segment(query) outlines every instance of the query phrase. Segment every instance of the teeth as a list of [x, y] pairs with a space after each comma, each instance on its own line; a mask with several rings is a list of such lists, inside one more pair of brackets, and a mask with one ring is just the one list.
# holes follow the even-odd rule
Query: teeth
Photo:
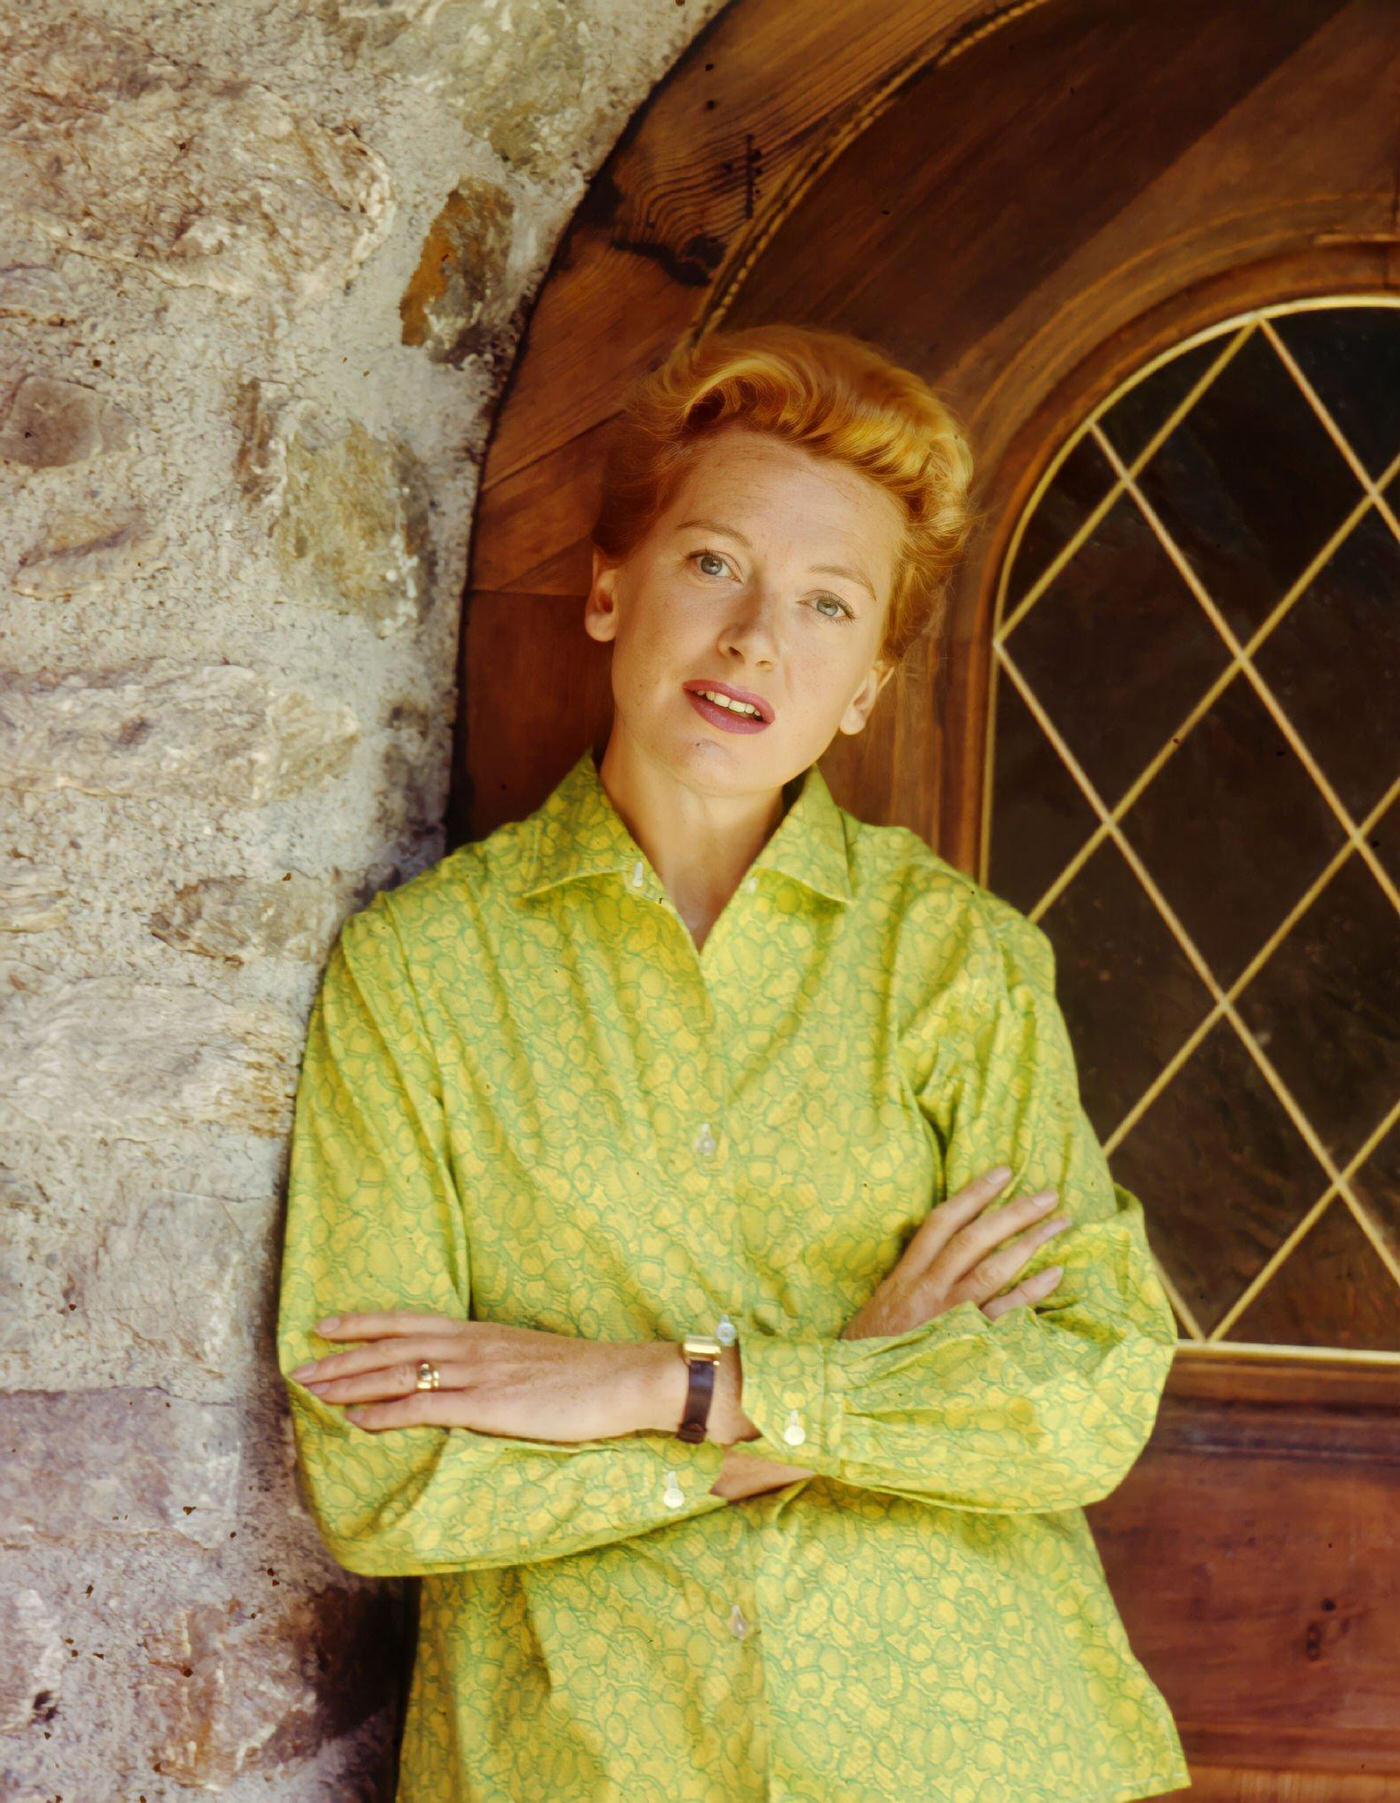
[[761, 718], [761, 711], [749, 704], [737, 701], [716, 692], [707, 690], [698, 692], [706, 698], [719, 705], [726, 707], [735, 712]]

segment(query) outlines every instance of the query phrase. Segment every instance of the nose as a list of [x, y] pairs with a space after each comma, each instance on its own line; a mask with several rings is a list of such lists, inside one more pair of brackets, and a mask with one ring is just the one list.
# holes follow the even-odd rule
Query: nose
[[728, 618], [719, 638], [720, 649], [727, 654], [736, 654], [759, 667], [771, 666], [778, 650], [776, 624], [778, 599], [754, 584], [745, 595], [736, 598], [734, 609]]

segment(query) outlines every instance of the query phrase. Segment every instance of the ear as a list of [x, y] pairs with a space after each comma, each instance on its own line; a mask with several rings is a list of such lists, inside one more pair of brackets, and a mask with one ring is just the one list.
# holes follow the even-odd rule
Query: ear
[[894, 673], [895, 665], [884, 659], [877, 659], [849, 704], [839, 724], [839, 730], [850, 736], [858, 734], [864, 727], [879, 695], [886, 683]]
[[584, 625], [588, 635], [601, 642], [610, 641], [616, 635], [617, 621], [615, 590], [620, 568], [609, 560], [595, 544], [592, 548], [592, 575], [584, 612]]

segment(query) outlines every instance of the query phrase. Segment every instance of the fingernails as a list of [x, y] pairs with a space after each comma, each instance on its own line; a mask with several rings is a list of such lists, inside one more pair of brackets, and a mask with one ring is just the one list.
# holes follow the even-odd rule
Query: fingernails
[[295, 1369], [288, 1374], [291, 1378], [298, 1381], [303, 1381], [314, 1374], [317, 1366], [313, 1363], [308, 1363]]
[[995, 1168], [988, 1173], [988, 1181], [998, 1185], [1002, 1184], [1010, 1178], [1012, 1174], [1011, 1166], [1002, 1165]]
[[1044, 1192], [1033, 1198], [1033, 1206], [1038, 1210], [1044, 1210], [1053, 1206], [1058, 1198], [1053, 1190]]

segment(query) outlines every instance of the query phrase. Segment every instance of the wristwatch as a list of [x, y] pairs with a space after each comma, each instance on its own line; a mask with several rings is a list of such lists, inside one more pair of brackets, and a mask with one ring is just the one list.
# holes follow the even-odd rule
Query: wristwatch
[[699, 1443], [705, 1441], [707, 1423], [714, 1392], [716, 1364], [723, 1350], [722, 1342], [712, 1335], [692, 1334], [684, 1337], [678, 1347], [689, 1368], [689, 1383], [682, 1420], [677, 1433], [678, 1438], [688, 1443]]

